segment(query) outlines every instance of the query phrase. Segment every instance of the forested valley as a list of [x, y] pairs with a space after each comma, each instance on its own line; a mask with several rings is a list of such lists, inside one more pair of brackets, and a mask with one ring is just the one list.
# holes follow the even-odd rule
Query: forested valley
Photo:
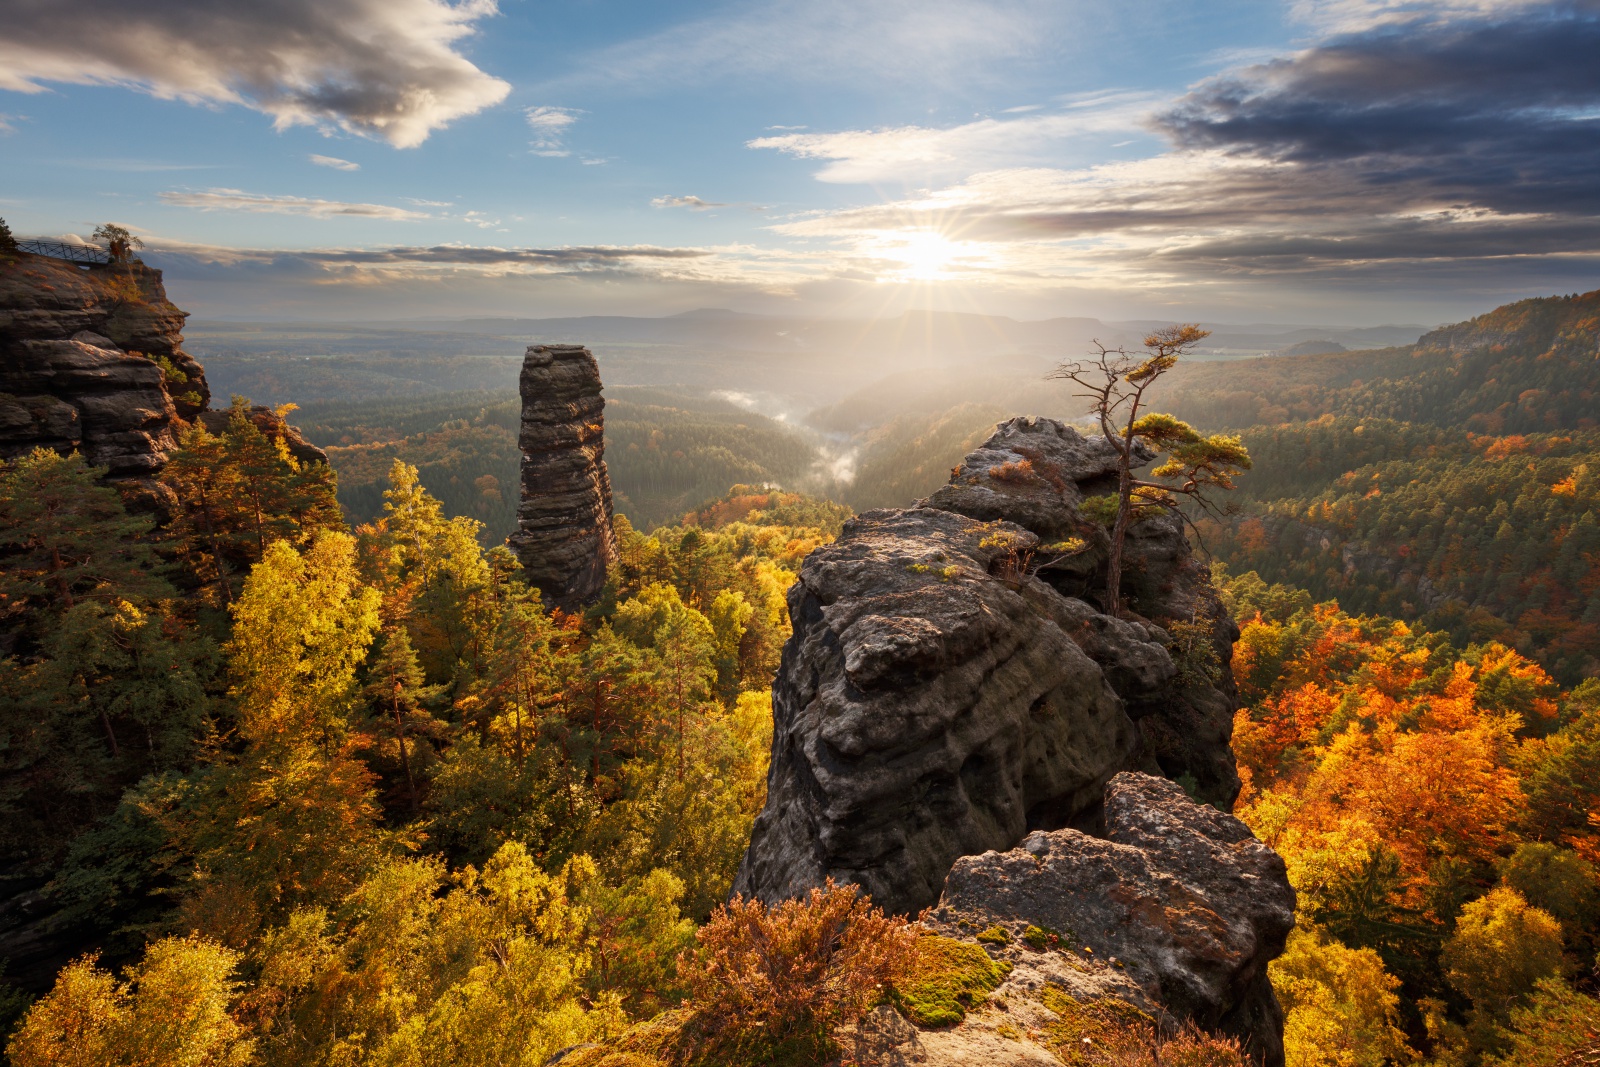
[[[608, 389], [605, 444], [617, 495], [619, 558], [600, 601], [579, 615], [548, 609], [502, 543], [516, 521], [518, 402], [493, 391], [307, 405], [290, 416], [331, 464], [301, 463], [237, 409], [221, 433], [191, 428], [161, 476], [180, 506], [164, 526], [128, 507], [81, 458], [41, 450], [10, 464], [0, 479], [1, 841], [11, 896], [50, 918], [56, 951], [0, 975], [0, 1020], [14, 1067], [75, 1064], [542, 1064], [558, 1049], [752, 1010], [728, 990], [761, 917], [721, 909], [765, 794], [772, 728], [770, 686], [790, 624], [785, 595], [807, 553], [837, 536], [851, 511], [925, 496], [1010, 408], [983, 397], [895, 413], [868, 428], [798, 427], [692, 391]], [[1594, 421], [1600, 294], [1518, 304], [1400, 350], [1257, 360], [1245, 391], [1216, 364], [1190, 364], [1159, 404], [1207, 429], [1238, 432], [1254, 460], [1228, 510], [1191, 516], [1240, 633], [1232, 664], [1241, 697], [1232, 740], [1245, 787], [1234, 811], [1285, 860], [1300, 901], [1288, 951], [1271, 965], [1291, 1067], [1552, 1066], [1600, 1034], [1600, 429]], [[597, 1064], [810, 1062], [836, 1054], [825, 1028], [889, 996], [913, 1015], [956, 997], [899, 926], [840, 891], [781, 916], [791, 935], [857, 929], [807, 1030], [737, 1045], [643, 1044]], [[1041, 1038], [1072, 1065], [1133, 1062], [1110, 1023], [1091, 1040], [1059, 1032]], [[1157, 1063], [1240, 1063], [1238, 1048], [1181, 1041]]]

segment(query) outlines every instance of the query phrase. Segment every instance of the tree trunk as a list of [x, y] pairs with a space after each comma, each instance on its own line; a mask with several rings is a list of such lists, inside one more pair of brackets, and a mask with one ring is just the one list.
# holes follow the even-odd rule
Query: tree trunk
[[400, 712], [400, 702], [397, 694], [392, 703], [401, 760], [408, 787], [408, 794], [413, 812], [418, 809], [418, 800], [413, 775], [410, 767], [405, 735], [403, 719]]
[[1107, 567], [1106, 612], [1114, 618], [1120, 617], [1121, 611], [1120, 585], [1124, 542], [1131, 515], [1131, 501], [1132, 479], [1128, 456], [1121, 459], [1119, 475], [1119, 503], [1116, 518], [1110, 538]]

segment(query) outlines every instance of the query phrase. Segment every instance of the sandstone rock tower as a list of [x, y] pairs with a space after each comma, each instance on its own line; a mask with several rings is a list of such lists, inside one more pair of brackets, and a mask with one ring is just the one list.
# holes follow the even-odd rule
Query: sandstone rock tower
[[536, 345], [528, 347], [520, 377], [522, 409], [519, 443], [522, 453], [519, 528], [508, 540], [526, 570], [529, 583], [542, 591], [546, 604], [572, 611], [594, 600], [605, 583], [607, 567], [616, 557], [609, 478], [604, 460], [602, 386], [596, 361], [586, 348], [576, 345]]

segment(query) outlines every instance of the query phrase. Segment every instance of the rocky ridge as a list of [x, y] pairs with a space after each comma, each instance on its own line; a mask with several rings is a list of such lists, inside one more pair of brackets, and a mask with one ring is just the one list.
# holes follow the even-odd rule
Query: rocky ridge
[[593, 601], [605, 584], [607, 569], [616, 556], [610, 481], [604, 459], [602, 387], [597, 364], [589, 350], [579, 345], [534, 345], [527, 348], [519, 383], [522, 405], [519, 445], [522, 452], [519, 527], [508, 542], [523, 564], [529, 583], [542, 591], [546, 603], [571, 611]]
[[0, 260], [0, 436], [0, 458], [10, 458], [40, 446], [59, 450], [80, 449], [94, 465], [106, 467], [114, 478], [144, 479], [159, 471], [175, 442], [176, 428], [205, 409], [211, 399], [202, 366], [183, 350], [181, 330], [186, 315], [167, 300], [160, 273], [139, 263], [84, 268], [55, 258], [18, 253]]
[[1021, 418], [1004, 423], [953, 472], [950, 483], [914, 508], [866, 512], [846, 524], [840, 539], [808, 556], [788, 599], [793, 628], [773, 689], [775, 729], [767, 805], [757, 820], [734, 890], [769, 900], [795, 895], [829, 878], [861, 884], [886, 909], [911, 915], [937, 901], [952, 865], [961, 857], [1015, 846], [1029, 831], [1100, 827], [1102, 789], [1119, 770], [1138, 769], [1185, 781], [1200, 798], [1230, 805], [1239, 788], [1229, 743], [1235, 700], [1227, 664], [1236, 632], [1174, 520], [1161, 515], [1134, 526], [1126, 548], [1125, 618], [1108, 617], [1093, 602], [1107, 556], [1105, 532], [1078, 515], [1081, 501], [1114, 485], [1115, 458], [1108, 444], [1054, 420]]

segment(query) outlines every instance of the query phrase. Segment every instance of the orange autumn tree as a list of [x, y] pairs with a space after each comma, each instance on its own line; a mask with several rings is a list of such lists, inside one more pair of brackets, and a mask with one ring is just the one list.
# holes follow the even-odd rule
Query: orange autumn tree
[[[1447, 980], [1441, 962], [1464, 914], [1490, 894], [1513, 892], [1519, 880], [1546, 893], [1529, 905], [1567, 916], [1545, 940], [1565, 947], [1569, 975], [1592, 967], [1598, 931], [1592, 913], [1566, 899], [1600, 899], [1593, 868], [1600, 784], [1600, 680], [1565, 694], [1540, 666], [1516, 650], [1494, 642], [1457, 649], [1445, 638], [1387, 619], [1347, 615], [1335, 603], [1313, 604], [1305, 593], [1265, 584], [1253, 573], [1231, 579], [1219, 569], [1219, 586], [1242, 629], [1232, 664], [1244, 705], [1236, 716], [1233, 744], [1244, 786], [1236, 813], [1283, 855], [1300, 897], [1301, 924], [1315, 935], [1317, 957], [1373, 949], [1413, 1005], [1428, 1005], [1436, 1052], [1448, 1045], [1474, 1058], [1499, 1046], [1500, 1032], [1463, 1016], [1461, 976]], [[1330, 985], [1317, 1007], [1300, 992], [1304, 1018], [1290, 1027], [1309, 1032], [1340, 993]], [[1531, 994], [1530, 985], [1494, 1008], [1498, 1026]], [[1395, 1056], [1374, 1046], [1358, 1055], [1381, 1063]], [[1461, 1021], [1444, 1024], [1452, 1002]]]

